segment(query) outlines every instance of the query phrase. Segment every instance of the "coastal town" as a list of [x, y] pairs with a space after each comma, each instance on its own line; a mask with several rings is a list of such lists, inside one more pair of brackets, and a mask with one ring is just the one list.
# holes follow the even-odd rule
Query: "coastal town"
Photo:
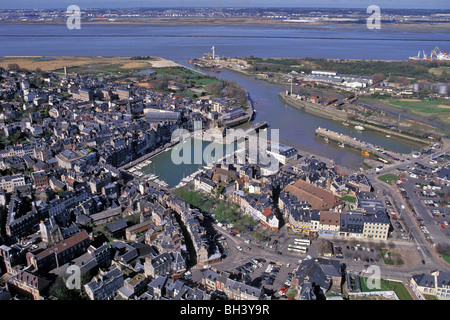
[[[218, 23], [230, 22], [237, 23], [281, 23], [289, 25], [302, 23], [313, 24], [330, 23], [353, 24], [364, 24], [367, 13], [365, 9], [357, 8], [346, 9], [328, 8], [303, 8], [289, 7], [279, 8], [273, 7], [263, 8], [253, 7], [249, 8], [241, 7], [216, 8], [212, 7], [193, 8], [181, 6], [183, 7], [165, 8], [150, 7], [144, 8], [97, 8], [93, 7], [83, 8], [82, 15], [84, 20], [89, 23], [144, 23], [148, 22], [157, 23], [173, 22]], [[38, 8], [28, 9], [4, 9], [0, 11], [0, 21], [8, 23], [20, 22], [25, 23], [59, 23], [66, 20], [66, 9], [60, 9]], [[413, 10], [401, 11], [385, 8], [382, 17], [383, 22], [392, 23], [424, 23], [432, 25], [444, 24], [449, 22], [449, 16], [441, 10]]]
[[[135, 85], [132, 78], [120, 81], [71, 72], [60, 75], [50, 72], [32, 71], [15, 68], [0, 68], [1, 147], [0, 156], [1, 269], [0, 296], [2, 300], [268, 300], [449, 299], [449, 184], [448, 145], [442, 140], [429, 139], [429, 149], [411, 154], [385, 153], [374, 159], [377, 165], [363, 171], [351, 171], [327, 159], [281, 144], [276, 148], [269, 147], [262, 152], [278, 161], [277, 171], [244, 156], [245, 161], [229, 163], [218, 161], [202, 166], [176, 187], [166, 184], [157, 172], [146, 173], [142, 170], [157, 156], [183, 143], [182, 139], [173, 140], [173, 133], [180, 129], [194, 134], [196, 122], [200, 122], [205, 130], [214, 128], [222, 135], [229, 128], [246, 124], [260, 132], [270, 129], [270, 124], [252, 123], [254, 111], [249, 93], [244, 104], [228, 98], [223, 89], [215, 95], [181, 96], [176, 93], [178, 83], [170, 82], [165, 91]], [[379, 285], [372, 284], [374, 266], [379, 272]], [[372, 79], [362, 78], [368, 85]]]

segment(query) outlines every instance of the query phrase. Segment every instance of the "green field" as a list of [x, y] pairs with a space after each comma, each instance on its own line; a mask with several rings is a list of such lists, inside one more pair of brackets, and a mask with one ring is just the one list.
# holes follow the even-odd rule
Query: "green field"
[[172, 80], [177, 80], [187, 82], [193, 85], [198, 86], [207, 85], [216, 82], [220, 82], [220, 80], [213, 78], [185, 67], [164, 67], [162, 68], [152, 68], [158, 74], [162, 76], [166, 76], [168, 78]]
[[394, 291], [400, 300], [413, 300], [413, 299], [403, 284], [403, 283], [395, 281], [390, 281], [382, 279], [380, 281], [380, 288], [376, 288], [370, 289], [367, 286], [367, 279], [369, 278], [361, 277], [360, 279], [361, 287], [361, 291], [363, 292], [382, 291]]
[[209, 89], [211, 84], [217, 83], [221, 87], [222, 85], [220, 80], [184, 67], [165, 67], [161, 68], [153, 68], [154, 71], [156, 71], [156, 78], [155, 82], [160, 82], [166, 80], [172, 80], [179, 83], [183, 84], [186, 89], [175, 92], [183, 96], [194, 97], [198, 96], [198, 94], [191, 91], [188, 89], [194, 88], [201, 89], [207, 94], [211, 94]]
[[368, 96], [364, 98], [369, 100], [373, 99], [383, 104], [388, 107], [394, 108], [398, 113], [405, 115], [414, 115], [422, 117], [422, 119], [431, 122], [435, 121], [446, 125], [450, 123], [450, 101], [445, 100], [441, 99], [424, 100], [418, 99], [403, 99], [380, 97], [377, 98]]
[[379, 180], [384, 182], [390, 185], [392, 185], [392, 181], [394, 181], [398, 179], [398, 176], [394, 174], [384, 174], [386, 175], [378, 176], [378, 178]]
[[394, 107], [406, 110], [411, 110], [411, 111], [419, 114], [428, 115], [438, 114], [439, 115], [450, 115], [450, 102], [440, 99], [429, 100], [409, 99], [403, 99], [389, 98], [384, 100], [382, 101]]
[[401, 254], [397, 253], [393, 253], [389, 252], [388, 255], [388, 257], [385, 256], [388, 251], [387, 249], [380, 249], [381, 254], [383, 259], [383, 262], [387, 265], [400, 265], [404, 264], [404, 262], [401, 258]]
[[352, 196], [344, 196], [340, 199], [346, 202], [356, 203], [356, 197]]

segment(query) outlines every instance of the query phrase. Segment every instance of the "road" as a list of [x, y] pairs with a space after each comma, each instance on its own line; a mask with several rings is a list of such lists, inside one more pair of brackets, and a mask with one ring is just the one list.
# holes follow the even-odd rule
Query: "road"
[[[241, 266], [253, 259], [258, 258], [263, 258], [268, 262], [261, 268], [250, 275], [253, 280], [259, 276], [264, 270], [269, 262], [273, 261], [281, 264], [280, 271], [272, 285], [262, 284], [266, 289], [276, 291], [282, 287], [289, 273], [293, 271], [294, 265], [309, 255], [313, 258], [320, 256], [317, 249], [319, 240], [313, 240], [306, 254], [291, 253], [287, 249], [288, 244], [293, 242], [293, 238], [297, 238], [300, 236], [291, 234], [287, 230], [288, 227], [284, 226], [280, 230], [277, 247], [270, 248], [260, 243], [256, 243], [252, 241], [249, 244], [244, 242], [247, 238], [243, 236], [241, 237], [231, 236], [230, 232], [218, 227], [215, 228], [220, 234], [226, 238], [228, 255], [225, 259], [218, 263], [214, 263], [212, 267], [216, 268], [221, 271], [237, 272], [236, 267]], [[400, 281], [407, 287], [411, 275], [434, 270], [440, 270], [449, 271], [449, 268], [440, 264], [431, 253], [428, 249], [421, 247], [423, 254], [426, 258], [426, 265], [419, 263], [412, 266], [388, 266], [383, 263], [380, 258], [375, 262], [353, 261], [353, 255], [339, 259], [340, 263], [345, 264], [347, 271], [351, 270], [363, 276], [369, 276], [372, 274], [364, 274], [367, 265], [374, 265], [379, 267], [379, 274], [382, 279]], [[404, 241], [392, 241], [397, 248], [402, 247], [409, 249], [413, 247], [418, 247], [416, 243]], [[198, 269], [192, 271], [193, 281], [201, 281], [201, 271]], [[350, 244], [352, 240], [328, 238], [335, 244], [339, 242], [339, 244], [345, 243]], [[363, 246], [370, 247], [370, 243], [363, 240], [357, 242]], [[374, 257], [379, 253], [375, 251], [372, 255], [367, 255]], [[243, 248], [242, 252], [237, 249], [238, 246]], [[283, 253], [277, 255], [277, 250]], [[362, 255], [358, 251], [356, 254]], [[338, 259], [333, 256], [332, 259]]]
[[[273, 284], [268, 286], [263, 283], [264, 287], [275, 292], [283, 286], [288, 274], [300, 259], [305, 259], [308, 255], [314, 258], [319, 256], [317, 248], [318, 241], [314, 240], [307, 254], [292, 253], [287, 250], [288, 243], [293, 243], [293, 239], [299, 236], [287, 231], [289, 227], [285, 226], [273, 234], [271, 245], [276, 238], [278, 243], [276, 247], [271, 247], [262, 242], [252, 239], [249, 244], [244, 241], [248, 238], [244, 235], [240, 237], [231, 235], [230, 232], [214, 225], [215, 229], [226, 239], [227, 258], [213, 265], [213, 267], [221, 271], [236, 272], [236, 267], [241, 266], [255, 258], [263, 258], [268, 262], [273, 261], [282, 264], [280, 271]], [[450, 265], [440, 258], [424, 237], [422, 230], [418, 226], [416, 218], [405, 209], [399, 212], [403, 223], [408, 227], [411, 240], [407, 241], [391, 239], [387, 243], [394, 243], [397, 248], [415, 249], [420, 257], [425, 263], [420, 262], [413, 265], [389, 266], [375, 260], [374, 262], [355, 261], [349, 256], [339, 259], [341, 263], [345, 264], [347, 270], [351, 270], [363, 275], [368, 264], [378, 266], [381, 279], [401, 281], [408, 288], [408, 281], [413, 274], [426, 273], [436, 270], [446, 271], [450, 272]], [[397, 164], [385, 165], [382, 172], [378, 172], [374, 169], [368, 170], [364, 172], [370, 180], [376, 193], [383, 199], [385, 194], [400, 208], [408, 208], [398, 189], [379, 180], [378, 176], [383, 174], [396, 172], [396, 170], [404, 168], [417, 162], [426, 164], [429, 160], [426, 155], [420, 158], [413, 158]], [[194, 281], [201, 281], [201, 273], [199, 269], [195, 269], [192, 273]], [[329, 239], [333, 242], [352, 243], [350, 239]], [[259, 275], [266, 266], [251, 274], [252, 280]], [[415, 182], [411, 180], [406, 186], [409, 190], [415, 188]], [[370, 242], [358, 240], [361, 246], [370, 247]], [[430, 216], [425, 222], [433, 221]], [[430, 228], [430, 232], [435, 231], [441, 231]], [[450, 148], [442, 150], [448, 152]], [[283, 254], [276, 254], [279, 250]], [[236, 248], [241, 246], [242, 250]], [[444, 239], [448, 243], [448, 239]]]
[[[399, 208], [406, 208], [399, 212], [405, 224], [408, 226], [412, 240], [419, 254], [426, 264], [422, 271], [437, 270], [441, 270], [446, 271], [450, 270], [449, 265], [444, 261], [436, 256], [437, 254], [424, 237], [424, 235], [417, 222], [417, 217], [413, 216], [407, 209], [407, 205], [397, 188], [379, 180], [377, 176], [395, 172], [399, 169], [404, 169], [409, 171], [408, 166], [414, 165], [415, 162], [428, 165], [429, 156], [422, 156], [419, 158], [413, 158], [399, 164], [385, 166], [381, 173], [372, 169], [365, 172], [375, 190], [379, 196], [385, 194], [390, 196], [392, 200], [396, 202]], [[428, 224], [427, 228], [433, 232], [433, 238], [442, 242], [448, 243], [448, 239], [444, 237], [440, 230], [436, 230], [434, 221], [426, 218], [430, 216], [422, 209], [417, 213], [421, 218], [425, 218], [424, 222]], [[415, 188], [415, 182], [408, 178], [406, 187], [413, 206], [418, 206], [418, 200], [412, 190]], [[450, 148], [447, 147], [443, 152], [448, 152]], [[417, 270], [409, 270], [412, 271], [419, 271]]]

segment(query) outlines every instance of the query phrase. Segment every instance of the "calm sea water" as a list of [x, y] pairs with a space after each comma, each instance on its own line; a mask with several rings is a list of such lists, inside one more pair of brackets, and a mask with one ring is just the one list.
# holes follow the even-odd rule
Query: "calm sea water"
[[[184, 142], [177, 145], [171, 150], [163, 153], [151, 159], [152, 162], [147, 166], [144, 167], [140, 170], [145, 173], [150, 173], [157, 174], [161, 180], [163, 180], [172, 187], [176, 186], [180, 181], [182, 179], [187, 177], [193, 173], [207, 165], [211, 165], [215, 160], [219, 159], [228, 154], [227, 145], [214, 142], [202, 141], [203, 140], [189, 138]], [[202, 164], [198, 163], [194, 155], [197, 147], [201, 148], [202, 152]], [[183, 164], [175, 164], [172, 157], [179, 157], [179, 160], [183, 159]], [[232, 146], [230, 150], [236, 150], [236, 146]], [[190, 156], [188, 157], [184, 157], [184, 152]]]
[[173, 60], [186, 60], [203, 55], [214, 45], [218, 55], [233, 56], [284, 57], [310, 57], [364, 59], [384, 59], [403, 60], [425, 48], [429, 53], [436, 45], [443, 50], [450, 50], [450, 29], [432, 30], [419, 30], [395, 29], [386, 24], [381, 26], [381, 30], [368, 30], [365, 25], [349, 26], [334, 25], [322, 26], [313, 26], [233, 25], [94, 25], [82, 24], [79, 30], [70, 30], [64, 25], [0, 25], [0, 55], [91, 56], [95, 55], [112, 56], [145, 55], [161, 56]]
[[[160, 56], [190, 67], [187, 61], [211, 51], [213, 44], [218, 55], [241, 57], [255, 56], [262, 57], [301, 58], [308, 57], [348, 59], [404, 60], [422, 50], [429, 52], [437, 45], [442, 50], [450, 50], [450, 29], [430, 30], [418, 30], [396, 29], [384, 24], [380, 30], [368, 30], [365, 25], [353, 26], [305, 26], [301, 27], [250, 25], [215, 25], [211, 26], [199, 25], [82, 25], [81, 30], [68, 30], [65, 25], [0, 25], [0, 56], [137, 56], [141, 55]], [[281, 142], [295, 147], [304, 152], [309, 152], [331, 158], [339, 165], [357, 169], [362, 164], [362, 158], [359, 152], [343, 149], [316, 138], [314, 132], [317, 127], [323, 127], [349, 135], [394, 151], [408, 153], [419, 148], [407, 141], [389, 138], [382, 134], [372, 131], [358, 132], [337, 122], [317, 117], [295, 109], [286, 105], [279, 100], [278, 93], [285, 89], [226, 70], [219, 74], [211, 74], [223, 79], [234, 81], [248, 90], [256, 104], [257, 115], [255, 121], [267, 121], [272, 129], [279, 129]], [[198, 169], [200, 165], [189, 165], [177, 166], [170, 162], [170, 151], [152, 159], [152, 164], [146, 171], [157, 173], [164, 180], [172, 186], [176, 185], [180, 180]]]

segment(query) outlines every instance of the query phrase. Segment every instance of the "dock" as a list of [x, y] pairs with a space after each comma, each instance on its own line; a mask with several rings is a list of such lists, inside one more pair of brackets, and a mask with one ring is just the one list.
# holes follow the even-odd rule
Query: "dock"
[[118, 169], [121, 170], [126, 170], [131, 168], [143, 162], [159, 155], [165, 152], [170, 148], [171, 148], [178, 143], [180, 142], [178, 141], [171, 141], [162, 146], [157, 149], [150, 152], [126, 164], [119, 167]]
[[369, 157], [373, 157], [377, 160], [383, 163], [393, 163], [407, 157], [407, 155], [399, 154], [385, 149], [379, 146], [360, 140], [356, 138], [332, 131], [328, 129], [318, 127], [315, 132], [316, 135], [323, 138], [328, 141], [332, 141], [339, 144], [339, 146], [344, 148], [348, 147], [353, 148], [359, 150], [367, 156]]

